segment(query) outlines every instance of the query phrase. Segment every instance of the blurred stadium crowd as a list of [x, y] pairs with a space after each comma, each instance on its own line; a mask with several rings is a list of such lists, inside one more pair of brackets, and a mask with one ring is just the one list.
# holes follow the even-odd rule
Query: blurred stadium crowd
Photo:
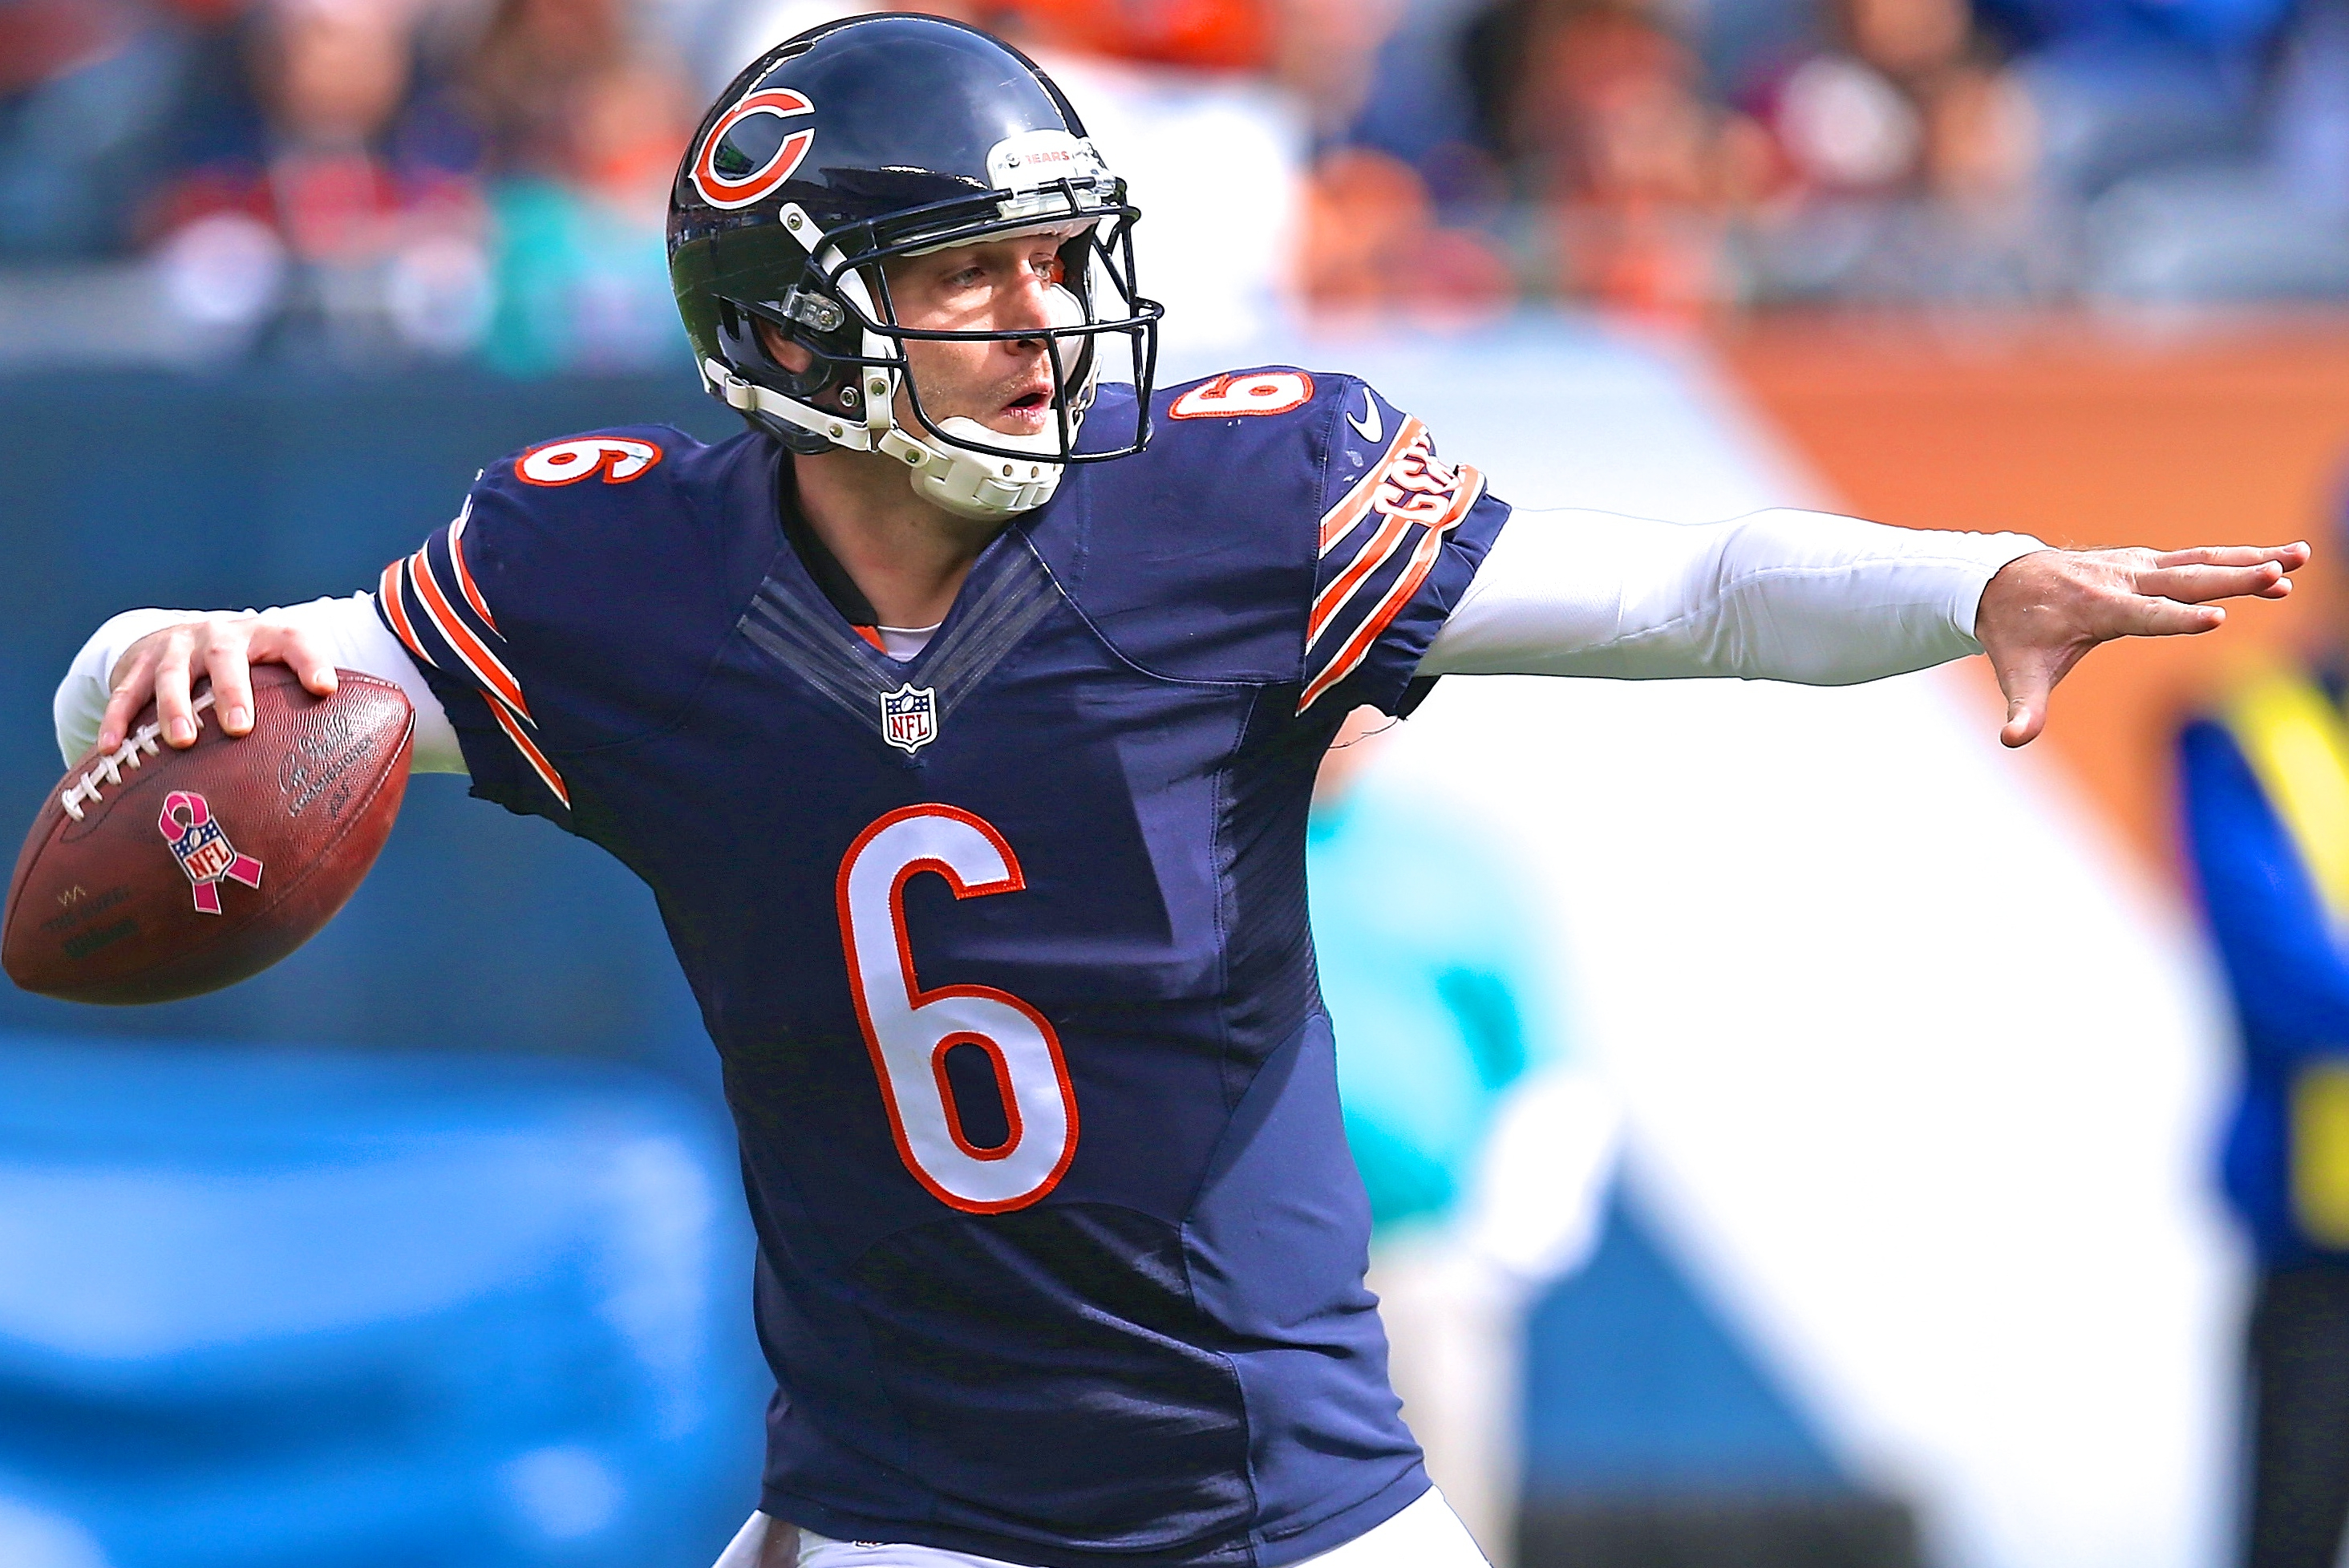
[[[1482, 319], [1529, 300], [1575, 300], [1672, 320], [1793, 302], [2199, 302], [2349, 295], [2349, 0], [1002, 0], [936, 7], [1011, 36], [1058, 68], [1105, 67], [1166, 91], [1251, 88], [1282, 121], [1295, 237], [1281, 291], [1314, 314]], [[0, 0], [0, 334], [16, 362], [104, 357], [204, 362], [327, 344], [344, 359], [480, 358], [510, 373], [654, 365], [669, 358], [673, 326], [657, 253], [663, 202], [678, 146], [700, 108], [757, 48], [852, 6], [814, 0]]]

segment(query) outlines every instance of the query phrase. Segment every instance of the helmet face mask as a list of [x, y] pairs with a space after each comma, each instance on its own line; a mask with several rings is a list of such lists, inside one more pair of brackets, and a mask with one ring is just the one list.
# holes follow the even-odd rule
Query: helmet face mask
[[[989, 431], [990, 440], [945, 431], [925, 402], [908, 348], [914, 343], [1045, 342], [1044, 364], [1053, 382], [1051, 403], [1061, 431], [1051, 453], [1055, 462], [1100, 462], [1138, 452], [1148, 438], [1145, 412], [1129, 440], [1080, 454], [1072, 450], [1077, 431], [1092, 404], [1102, 359], [1102, 337], [1122, 338], [1141, 386], [1154, 373], [1156, 304], [1141, 297], [1133, 284], [1132, 230], [1139, 212], [1122, 203], [1109, 217], [1095, 217], [1100, 207], [1081, 208], [1074, 192], [1067, 192], [1064, 213], [1002, 218], [960, 229], [945, 245], [927, 236], [884, 244], [823, 265], [824, 276], [861, 332], [888, 346], [879, 357], [855, 356], [849, 362], [898, 374], [914, 417], [931, 436], [995, 457], [1031, 459], [1037, 450], [1018, 438]], [[1019, 237], [1052, 223], [1053, 215], [1081, 223], [1081, 232], [1060, 245], [1061, 280], [1051, 287], [1061, 317], [1043, 332], [1029, 327], [983, 331], [921, 328], [901, 322], [886, 264], [954, 246]], [[1112, 314], [1102, 316], [1094, 303], [1107, 294], [1116, 304]]]
[[[777, 47], [736, 79], [692, 142], [672, 193], [669, 244], [672, 278], [707, 388], [795, 451], [880, 450], [905, 462], [917, 493], [965, 516], [1006, 518], [1048, 499], [1065, 465], [1125, 456], [1145, 446], [1160, 310], [1134, 284], [1133, 230], [1140, 214], [1094, 151], [1064, 98], [1025, 57], [978, 31], [935, 18], [887, 15], [830, 24]], [[891, 265], [938, 251], [1048, 232], [1060, 234], [1061, 279], [1051, 287], [1049, 326], [979, 331], [907, 325], [890, 286]], [[1008, 434], [925, 404], [913, 344], [1040, 342], [1050, 387], [1051, 425], [1034, 436]], [[1130, 424], [1076, 449], [1108, 348], [1130, 363], [1137, 392]], [[777, 360], [761, 339], [761, 322], [814, 358], [798, 373]], [[897, 391], [912, 421], [898, 423]]]

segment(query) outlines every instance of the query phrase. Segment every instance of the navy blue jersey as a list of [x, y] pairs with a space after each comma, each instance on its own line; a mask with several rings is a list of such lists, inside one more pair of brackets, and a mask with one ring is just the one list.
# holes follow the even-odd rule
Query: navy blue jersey
[[762, 1507], [833, 1538], [901, 1540], [1042, 1565], [1288, 1563], [1350, 1539], [1412, 1502], [1428, 1485], [1392, 1393], [1365, 1269], [1369, 1211], [1346, 1146], [1307, 925], [1304, 840], [1311, 779], [1335, 725], [1354, 704], [1402, 705], [1416, 666], [1507, 515], [1473, 471], [1439, 462], [1423, 428], [1350, 378], [1273, 368], [1164, 393], [1145, 453], [1070, 471], [1051, 504], [1016, 521], [984, 550], [926, 651], [900, 664], [860, 639], [785, 537], [791, 469], [761, 435], [705, 446], [666, 426], [607, 431], [537, 446], [486, 471], [458, 519], [384, 574], [378, 605], [450, 712], [479, 795], [554, 821], [616, 855], [651, 887], [723, 1062], [759, 1236], [758, 1323], [777, 1378]]

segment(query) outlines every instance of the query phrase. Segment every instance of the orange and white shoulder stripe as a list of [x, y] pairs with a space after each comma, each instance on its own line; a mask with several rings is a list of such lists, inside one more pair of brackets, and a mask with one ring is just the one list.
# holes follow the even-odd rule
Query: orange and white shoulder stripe
[[384, 618], [409, 651], [436, 670], [467, 674], [488, 699], [489, 711], [548, 788], [567, 806], [570, 797], [559, 774], [529, 734], [537, 725], [528, 707], [520, 680], [491, 644], [505, 641], [464, 556], [463, 535], [471, 516], [470, 498], [465, 510], [446, 528], [436, 533], [417, 552], [386, 566], [378, 587]]
[[524, 731], [520, 722], [500, 703], [493, 701], [487, 705], [492, 714], [549, 790], [568, 808], [571, 804], [566, 787], [558, 772]]
[[453, 569], [463, 596], [492, 634], [498, 634], [496, 623], [467, 566], [462, 546], [462, 536], [471, 516], [471, 497], [468, 496], [459, 515], [449, 527], [449, 545]]
[[[1464, 520], [1484, 491], [1484, 475], [1471, 465], [1450, 466], [1440, 462], [1423, 421], [1407, 415], [1383, 457], [1321, 518], [1319, 553], [1324, 562], [1343, 558], [1316, 595], [1308, 620], [1308, 656], [1351, 617], [1355, 622], [1309, 677], [1299, 697], [1299, 713], [1353, 672], [1428, 576], [1440, 554], [1444, 535]], [[1382, 583], [1379, 580], [1400, 555], [1402, 562]]]

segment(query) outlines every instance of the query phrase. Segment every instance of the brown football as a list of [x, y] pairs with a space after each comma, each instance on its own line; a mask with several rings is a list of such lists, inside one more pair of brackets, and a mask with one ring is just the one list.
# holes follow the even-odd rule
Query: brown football
[[0, 931], [0, 967], [23, 989], [70, 1001], [112, 1004], [152, 1003], [209, 992], [249, 977], [286, 956], [318, 930], [353, 894], [387, 839], [404, 794], [413, 735], [412, 706], [395, 683], [344, 670], [333, 697], [314, 697], [284, 665], [254, 667], [254, 722], [248, 735], [230, 739], [217, 726], [210, 691], [198, 685], [198, 742], [183, 752], [160, 742], [151, 703], [120, 749], [86, 753], [45, 800], [17, 861]]

